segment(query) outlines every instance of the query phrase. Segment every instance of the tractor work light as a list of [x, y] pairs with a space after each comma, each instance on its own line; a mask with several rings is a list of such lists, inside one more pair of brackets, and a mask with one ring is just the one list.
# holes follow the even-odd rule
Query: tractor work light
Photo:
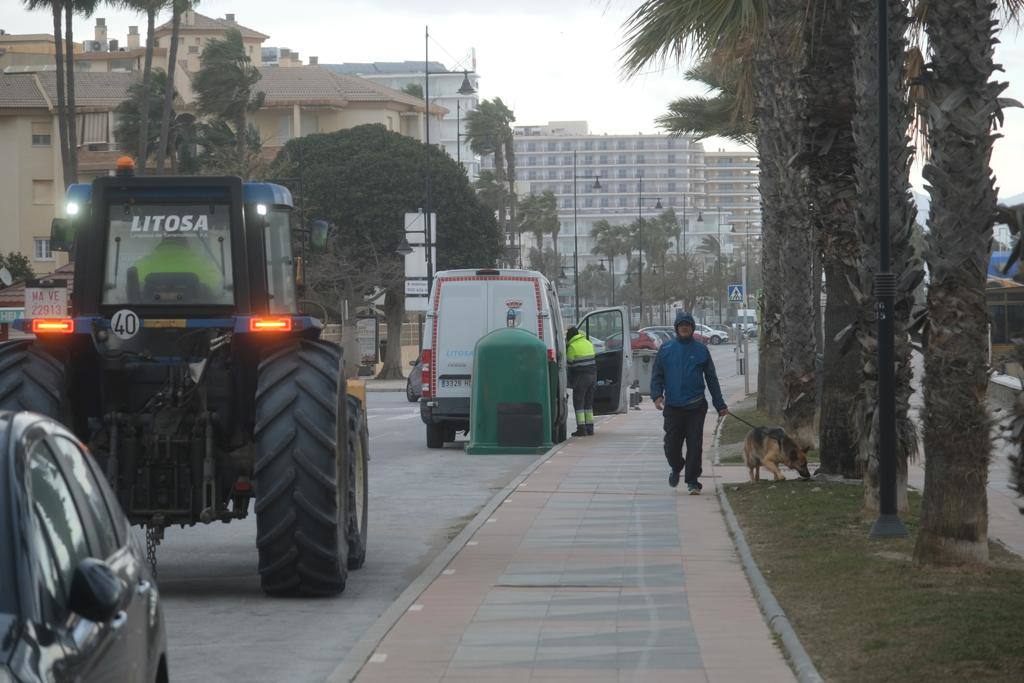
[[263, 216], [267, 215], [268, 211], [267, 206], [263, 204], [256, 204], [256, 211], [258, 215]]
[[73, 319], [67, 318], [61, 319], [33, 319], [31, 326], [32, 333], [37, 334], [72, 334], [74, 331], [74, 323]]
[[290, 332], [293, 328], [293, 320], [289, 317], [255, 317], [250, 320], [250, 332]]
[[74, 202], [68, 202], [66, 206], [66, 212], [68, 216], [74, 216], [78, 215], [80, 208], [78, 203]]

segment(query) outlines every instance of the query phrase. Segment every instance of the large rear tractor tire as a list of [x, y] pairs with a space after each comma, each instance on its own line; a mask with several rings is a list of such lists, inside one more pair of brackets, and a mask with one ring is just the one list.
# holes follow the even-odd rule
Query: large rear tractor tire
[[368, 520], [368, 475], [369, 443], [367, 423], [365, 411], [359, 400], [352, 396], [348, 396], [348, 439], [350, 458], [348, 485], [348, 520], [347, 533], [348, 551], [347, 566], [349, 570], [359, 570], [365, 562], [367, 548]]
[[345, 589], [348, 565], [348, 527], [350, 458], [349, 419], [341, 349], [336, 345], [322, 341], [294, 340], [275, 349], [261, 361], [258, 371], [255, 413], [255, 469], [258, 565], [263, 590], [270, 595], [334, 595]]
[[14, 340], [0, 344], [0, 410], [31, 411], [62, 421], [67, 419], [65, 399], [67, 386], [65, 363], [30, 340]]

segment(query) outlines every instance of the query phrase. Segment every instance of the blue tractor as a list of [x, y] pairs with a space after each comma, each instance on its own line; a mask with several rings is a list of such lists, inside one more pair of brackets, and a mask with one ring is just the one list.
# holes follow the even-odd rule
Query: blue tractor
[[[292, 200], [287, 188], [230, 177], [134, 177], [127, 159], [115, 175], [68, 188], [67, 219], [55, 219], [50, 243], [72, 253], [75, 270], [70, 316], [18, 321], [18, 328], [35, 336], [0, 344], [0, 409], [29, 410], [62, 420], [93, 451], [132, 522], [146, 527], [152, 562], [166, 526], [229, 521], [256, 514], [259, 569], [263, 591], [276, 595], [330, 595], [344, 590], [348, 571], [364, 564], [367, 538], [367, 435], [363, 393], [345, 381], [341, 347], [321, 338], [323, 322], [299, 312], [302, 260], [293, 255]], [[326, 223], [319, 222], [311, 232], [313, 248], [326, 242]]]

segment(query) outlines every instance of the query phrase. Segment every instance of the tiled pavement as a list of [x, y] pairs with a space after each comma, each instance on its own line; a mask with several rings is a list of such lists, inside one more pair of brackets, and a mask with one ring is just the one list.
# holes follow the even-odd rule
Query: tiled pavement
[[739, 563], [714, 494], [715, 478], [706, 475], [704, 495], [697, 497], [669, 488], [661, 442], [660, 415], [646, 402], [644, 411], [621, 415], [599, 426], [597, 437], [573, 440], [538, 468], [496, 511], [385, 637], [356, 680], [362, 683], [408, 681], [436, 682], [567, 681], [790, 681], [794, 680], [763, 619]]

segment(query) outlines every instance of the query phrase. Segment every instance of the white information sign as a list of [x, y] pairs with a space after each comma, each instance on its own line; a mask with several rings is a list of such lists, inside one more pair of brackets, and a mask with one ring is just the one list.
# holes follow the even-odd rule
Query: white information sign
[[115, 336], [122, 340], [128, 340], [135, 336], [139, 331], [141, 327], [141, 323], [138, 316], [135, 312], [128, 309], [121, 309], [115, 313], [111, 320], [111, 329]]
[[405, 292], [406, 296], [428, 296], [428, 283], [426, 279], [420, 280], [405, 280]]
[[378, 332], [378, 320], [374, 317], [365, 317], [356, 319], [356, 338], [362, 364], [372, 364], [377, 362]]

